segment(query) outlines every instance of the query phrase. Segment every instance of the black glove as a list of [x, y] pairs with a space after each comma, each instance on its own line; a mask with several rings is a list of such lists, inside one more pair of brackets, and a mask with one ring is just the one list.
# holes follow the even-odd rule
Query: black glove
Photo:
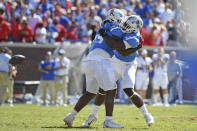
[[99, 31], [98, 31], [101, 36], [105, 36], [106, 35], [106, 31], [105, 30], [101, 28]]

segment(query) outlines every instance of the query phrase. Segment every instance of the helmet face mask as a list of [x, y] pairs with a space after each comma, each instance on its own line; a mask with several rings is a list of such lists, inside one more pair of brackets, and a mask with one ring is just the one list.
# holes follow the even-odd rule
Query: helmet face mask
[[134, 33], [139, 31], [143, 26], [143, 22], [141, 18], [139, 16], [135, 15], [133, 15], [126, 17], [126, 18], [123, 23], [121, 27], [124, 33]]
[[122, 24], [122, 22], [125, 16], [123, 12], [121, 10], [117, 9], [110, 9], [107, 13], [107, 19], [111, 22], [115, 24], [120, 27]]

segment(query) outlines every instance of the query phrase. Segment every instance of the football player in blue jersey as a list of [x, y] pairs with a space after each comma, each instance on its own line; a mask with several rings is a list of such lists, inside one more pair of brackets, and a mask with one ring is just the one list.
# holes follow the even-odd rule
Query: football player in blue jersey
[[[103, 28], [99, 30], [99, 32], [104, 40], [111, 48], [115, 49], [111, 64], [115, 74], [116, 80], [118, 80], [121, 76], [122, 80], [122, 86], [124, 90], [124, 91], [132, 102], [140, 109], [145, 118], [147, 123], [149, 126], [154, 123], [154, 119], [151, 114], [147, 111], [146, 107], [141, 97], [135, 92], [134, 91], [135, 78], [135, 74], [137, 66], [136, 60], [135, 59], [137, 55], [137, 50], [141, 47], [140, 44], [140, 34], [139, 29], [143, 27], [143, 22], [139, 16], [133, 15], [128, 17], [127, 18], [121, 28], [111, 26], [110, 32], [109, 33], [104, 29]], [[106, 95], [99, 92], [96, 97], [95, 102], [93, 106], [93, 109], [88, 118], [84, 123], [83, 126], [85, 127], [89, 127], [91, 123], [97, 120], [97, 113], [101, 104], [104, 100], [105, 96]]]
[[[106, 94], [105, 101], [106, 115], [106, 119], [103, 125], [103, 127], [114, 128], [121, 128], [124, 126], [115, 123], [112, 119], [113, 108], [114, 104], [114, 99], [116, 91], [116, 80], [114, 72], [111, 65], [111, 61], [110, 61], [114, 53], [114, 49], [109, 46], [103, 39], [103, 37], [99, 34], [101, 33], [97, 33], [90, 48], [90, 52], [89, 53], [83, 62], [82, 66], [85, 72], [86, 78], [86, 92], [79, 100], [72, 111], [72, 112], [67, 115], [64, 119], [65, 124], [69, 125], [67, 126], [72, 126], [75, 117], [79, 111], [89, 103], [89, 101], [94, 98], [99, 91], [102, 94]], [[107, 17], [109, 22], [105, 22], [104, 25], [98, 30], [107, 30], [105, 31], [110, 33], [108, 34], [112, 37], [109, 30], [112, 25], [115, 28], [121, 25], [121, 20], [125, 17], [124, 15], [120, 10], [116, 9], [112, 9], [108, 11]]]

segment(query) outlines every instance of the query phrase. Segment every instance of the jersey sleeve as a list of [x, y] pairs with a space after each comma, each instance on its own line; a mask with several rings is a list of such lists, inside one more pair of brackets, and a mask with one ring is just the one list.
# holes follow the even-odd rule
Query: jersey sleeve
[[121, 28], [116, 26], [112, 26], [110, 29], [110, 31], [112, 35], [112, 36], [116, 36], [117, 37], [122, 38], [124, 33], [122, 32]]
[[110, 22], [106, 22], [103, 26], [104, 29], [109, 31], [112, 25]]
[[123, 40], [123, 41], [125, 45], [126, 49], [133, 48], [135, 48], [139, 45], [140, 37], [139, 37], [136, 35], [128, 35], [124, 37]]

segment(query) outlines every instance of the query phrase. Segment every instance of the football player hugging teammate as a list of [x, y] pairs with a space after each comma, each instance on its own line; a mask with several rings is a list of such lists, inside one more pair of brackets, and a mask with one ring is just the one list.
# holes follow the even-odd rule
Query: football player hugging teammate
[[[97, 114], [100, 106], [105, 99], [106, 114], [106, 118], [103, 124], [103, 128], [121, 128], [124, 126], [114, 123], [112, 119], [112, 115], [114, 102], [110, 101], [115, 97], [115, 91], [117, 87], [115, 82], [120, 78], [122, 78], [122, 86], [125, 92], [129, 98], [141, 111], [145, 118], [148, 125], [154, 124], [154, 120], [152, 116], [147, 110], [145, 105], [142, 99], [134, 90], [135, 79], [135, 75], [137, 64], [135, 59], [138, 53], [137, 50], [141, 48], [141, 42], [140, 30], [143, 25], [143, 21], [139, 16], [135, 15], [130, 16], [126, 16], [118, 9], [110, 9], [107, 14], [107, 20], [104, 21], [102, 27], [99, 28], [96, 36], [91, 47], [90, 48], [90, 52], [87, 57], [83, 63], [84, 68], [87, 80], [87, 93], [79, 99], [79, 100], [72, 112], [65, 117], [64, 121], [68, 124], [72, 123], [77, 113], [97, 94], [93, 107], [93, 109], [88, 118], [83, 124], [84, 127], [89, 127], [91, 123], [95, 122], [97, 119]], [[84, 103], [82, 107], [80, 103]], [[97, 84], [95, 87], [95, 83]]]

